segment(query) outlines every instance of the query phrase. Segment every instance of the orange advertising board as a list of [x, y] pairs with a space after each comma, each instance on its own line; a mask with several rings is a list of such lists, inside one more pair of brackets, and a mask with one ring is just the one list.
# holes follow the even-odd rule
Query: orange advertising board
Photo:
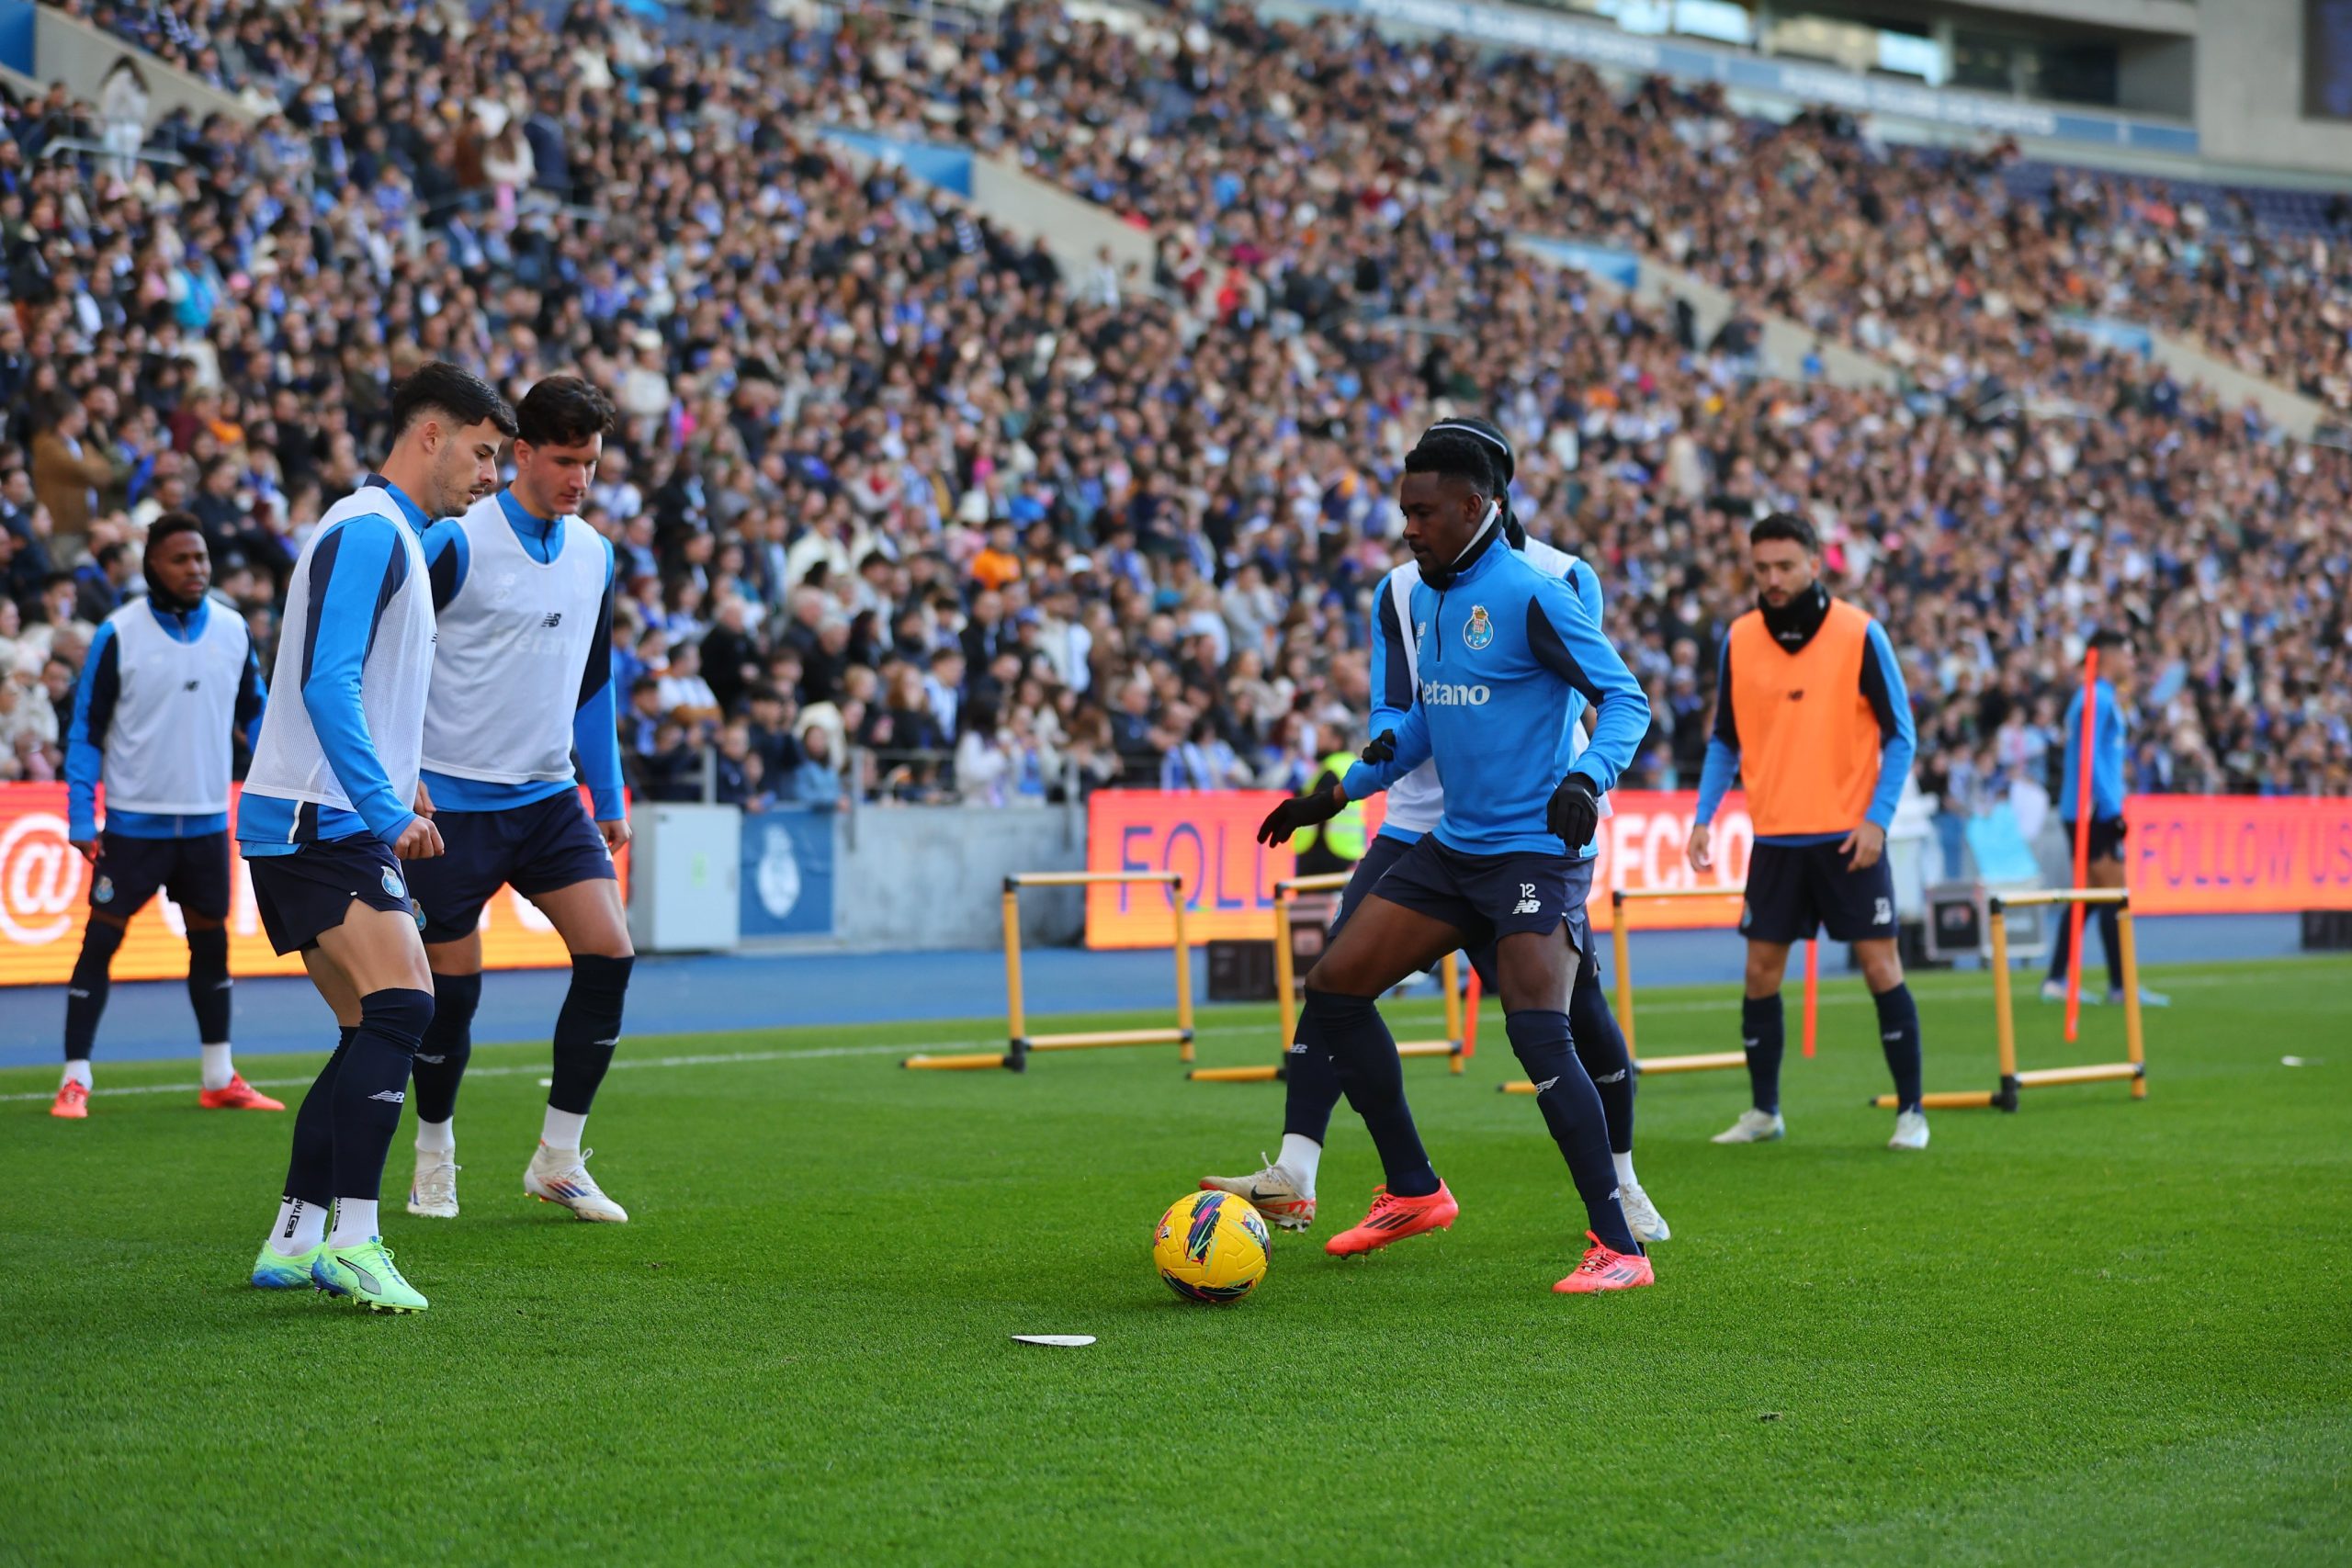
[[[87, 912], [92, 868], [68, 842], [67, 790], [65, 784], [0, 784], [0, 987], [67, 981], [79, 952]], [[562, 941], [534, 907], [505, 887], [486, 907], [481, 922], [485, 964], [492, 969], [561, 966], [569, 962]], [[179, 910], [160, 894], [130, 921], [111, 971], [117, 980], [175, 978], [186, 976], [187, 958]], [[300, 955], [276, 956], [262, 932], [245, 864], [241, 857], [234, 863], [234, 889], [230, 923], [230, 964], [234, 976], [301, 974]]]
[[[1182, 874], [1193, 941], [1272, 939], [1272, 884], [1295, 873], [1292, 851], [1262, 847], [1254, 840], [1257, 825], [1283, 796], [1276, 792], [1102, 791], [1089, 799], [1089, 869], [1092, 871], [1173, 871]], [[1614, 815], [1600, 824], [1591, 919], [1600, 930], [1610, 926], [1609, 889], [1721, 886], [1725, 898], [1645, 904], [1635, 920], [1642, 928], [1735, 926], [1753, 835], [1742, 795], [1730, 795], [1716, 819], [1713, 870], [1703, 880], [1690, 870], [1682, 853], [1695, 812], [1696, 793], [1620, 791], [1611, 795]], [[1166, 945], [1172, 938], [1170, 894], [1163, 886], [1096, 884], [1088, 890], [1086, 943], [1092, 948], [1144, 948]], [[1379, 797], [1369, 803], [1367, 832], [1377, 830]]]
[[2136, 795], [2126, 799], [2127, 835], [2124, 854], [2134, 912], [2146, 914], [2269, 912], [2352, 908], [2352, 799], [2239, 796]]

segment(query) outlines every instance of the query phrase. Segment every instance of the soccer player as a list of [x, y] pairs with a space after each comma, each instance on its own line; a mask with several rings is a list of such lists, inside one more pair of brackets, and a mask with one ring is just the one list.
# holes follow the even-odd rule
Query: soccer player
[[458, 367], [435, 361], [413, 372], [392, 393], [392, 448], [380, 471], [328, 509], [292, 572], [274, 674], [278, 698], [259, 739], [240, 808], [238, 830], [264, 929], [278, 953], [297, 953], [340, 1025], [340, 1041], [299, 1109], [281, 1208], [250, 1276], [262, 1288], [313, 1286], [376, 1311], [422, 1312], [429, 1303], [403, 1279], [379, 1237], [378, 1202], [382, 1167], [400, 1118], [413, 1055], [433, 1011], [432, 982], [401, 864], [443, 852], [429, 798], [420, 788], [420, 756], [435, 626], [421, 536], [433, 514], [455, 512], [496, 485], [498, 448], [516, 430], [513, 412], [489, 385]]
[[[1413, 705], [1338, 786], [1277, 805], [1259, 831], [1271, 844], [1434, 761], [1446, 799], [1441, 818], [1363, 900], [1306, 979], [1299, 1037], [1332, 1055], [1342, 1089], [1371, 1132], [1387, 1178], [1364, 1222], [1326, 1242], [1327, 1253], [1353, 1256], [1453, 1223], [1459, 1207], [1424, 1152], [1407, 1103], [1400, 1061], [1374, 999], [1390, 987], [1457, 949], [1494, 943], [1507, 1031], [1589, 1213], [1590, 1248], [1555, 1290], [1576, 1293], [1647, 1286], [1655, 1276], [1620, 1208], [1600, 1098], [1573, 1048], [1566, 1007], [1579, 959], [1592, 863], [1577, 855], [1592, 839], [1604, 796], [1648, 728], [1648, 706], [1639, 685], [1568, 585], [1508, 547], [1487, 457], [1467, 435], [1439, 432], [1409, 453], [1398, 491], [1407, 543], [1422, 572], [1408, 599], [1418, 682]], [[1571, 761], [1571, 695], [1599, 705], [1590, 744]]]
[[[1330, 1055], [1294, 1041], [1287, 1065], [1284, 1122], [1280, 1156], [1249, 1177], [1204, 1177], [1201, 1186], [1242, 1196], [1279, 1227], [1305, 1231], [1316, 1213], [1315, 1181], [1331, 1113], [1342, 1094]], [[1589, 921], [1567, 1010], [1576, 1050], [1602, 1099], [1623, 1213], [1637, 1237], [1645, 1244], [1669, 1239], [1668, 1225], [1636, 1179], [1633, 1158], [1634, 1081], [1628, 1052], [1600, 980]], [[1374, 739], [1394, 730], [1414, 701], [1417, 645], [1405, 635], [1413, 587], [1421, 581], [1419, 564], [1409, 559], [1388, 573], [1375, 590], [1369, 637], [1373, 706], [1367, 729]], [[1445, 797], [1433, 764], [1425, 763], [1390, 786], [1383, 826], [1353, 869], [1329, 934], [1334, 939], [1349, 915], [1442, 816]], [[1479, 418], [1440, 420], [1427, 434], [1466, 435], [1489, 460], [1491, 490], [1508, 545], [1545, 573], [1567, 581], [1597, 626], [1602, 614], [1598, 573], [1577, 558], [1528, 536], [1509, 509], [1508, 488], [1515, 475], [1515, 455], [1499, 429]], [[1584, 697], [1570, 693], [1567, 721], [1571, 760], [1582, 751]], [[1492, 949], [1483, 947], [1469, 956], [1487, 989], [1498, 988]], [[1598, 846], [1587, 845], [1576, 858], [1593, 860]]]
[[[572, 953], [572, 980], [553, 1028], [553, 1075], [539, 1144], [523, 1176], [524, 1190], [586, 1220], [622, 1223], [628, 1215], [587, 1173], [582, 1134], [594, 1097], [616, 1051], [633, 958], [612, 856], [628, 840], [611, 661], [615, 559], [609, 542], [577, 516], [615, 422], [614, 405], [586, 380], [564, 375], [539, 380], [519, 404], [511, 486], [429, 529], [424, 546], [438, 626], [422, 765], [447, 853], [412, 870], [436, 1003], [415, 1063], [416, 1164], [407, 1211], [426, 1217], [457, 1217], [454, 1103], [471, 1051], [470, 1027], [482, 987], [481, 908], [502, 884], [510, 884], [548, 917]], [[573, 752], [591, 791], [594, 820], [581, 807]]]
[[[67, 994], [63, 1077], [51, 1113], [68, 1120], [86, 1117], [95, 1036], [108, 998], [111, 964], [130, 920], [162, 889], [179, 906], [189, 952], [187, 988], [197, 1021], [202, 1068], [198, 1103], [202, 1108], [283, 1111], [284, 1105], [248, 1086], [232, 1066], [227, 930], [232, 891], [227, 818], [235, 736], [253, 739], [266, 694], [254, 648], [243, 618], [210, 604], [210, 559], [200, 524], [193, 514], [177, 511], [158, 517], [149, 530], [142, 560], [149, 593], [115, 611], [96, 631], [75, 691], [68, 736], [69, 839], [93, 867], [89, 919]], [[96, 790], [106, 785], [106, 826], [96, 827]]]
[[[2095, 734], [2089, 738], [2092, 798], [2087, 871], [2088, 886], [2119, 888], [2126, 885], [2122, 849], [2127, 828], [2123, 813], [2128, 722], [2120, 694], [2129, 694], [2135, 684], [2136, 660], [2132, 645], [2121, 632], [2102, 629], [2089, 639], [2099, 657]], [[2077, 831], [2084, 757], [2084, 694], [2078, 690], [2064, 714], [2064, 781], [2058, 806], [2070, 852]], [[2095, 909], [2110, 977], [2107, 1000], [2120, 1004], [2124, 988], [2117, 908], [2104, 904]], [[2071, 952], [2072, 922], [2061, 909], [2048, 974], [2041, 991], [2045, 1001], [2063, 1002]], [[2169, 1006], [2169, 998], [2142, 987], [2143, 1006]]]
[[1735, 620], [1721, 649], [1714, 726], [1703, 766], [1688, 859], [1702, 874], [1712, 867], [1711, 823], [1735, 777], [1744, 778], [1755, 835], [1740, 923], [1747, 943], [1743, 1030], [1753, 1105], [1713, 1143], [1747, 1144], [1783, 1136], [1778, 1081], [1785, 1043], [1781, 988], [1791, 944], [1826, 927], [1831, 939], [1851, 942], [1875, 1001], [1883, 1051], [1895, 1085], [1899, 1111], [1890, 1149], [1924, 1150], [1929, 1132], [1921, 1104], [1922, 1061], [1918, 1016], [1897, 953], [1893, 882], [1883, 846], [1915, 750], [1915, 731], [1904, 679], [1885, 633], [1865, 611], [1831, 596], [1818, 577], [1819, 544], [1810, 522], [1781, 512], [1754, 524], [1749, 548], [1759, 606]]

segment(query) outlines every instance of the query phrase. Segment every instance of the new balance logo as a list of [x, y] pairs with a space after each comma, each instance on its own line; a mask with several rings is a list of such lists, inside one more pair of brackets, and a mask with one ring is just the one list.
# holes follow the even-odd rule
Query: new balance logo
[[1598, 1084], [1611, 1084], [1623, 1081], [1628, 1077], [1628, 1069], [1622, 1069], [1615, 1073], [1599, 1077], [1594, 1080]]
[[1556, 1075], [1554, 1078], [1545, 1080], [1534, 1086], [1535, 1091], [1538, 1095], [1546, 1092], [1555, 1085], [1559, 1080]]
[[1900, 1042], [1904, 1039], [1905, 1032], [1899, 1030], [1882, 1033], [1883, 1042], [1892, 1043]]
[[429, 1065], [444, 1065], [447, 1060], [446, 1055], [429, 1055], [419, 1052], [415, 1057], [416, 1061]]
[[195, 680], [191, 680], [185, 682], [184, 691], [190, 692], [198, 691], [201, 682]]
[[1794, 702], [1802, 702], [1806, 694], [1804, 689], [1793, 689], [1788, 694], [1788, 700]]
[[368, 1097], [372, 1100], [387, 1102], [398, 1105], [404, 1104], [405, 1097], [405, 1090], [380, 1090]]
[[559, 626], [562, 619], [561, 612], [548, 612], [543, 618], [540, 624], [543, 628], [551, 629]]
[[1518, 915], [1538, 914], [1542, 912], [1540, 901], [1535, 899], [1523, 899], [1514, 906], [1513, 914]]

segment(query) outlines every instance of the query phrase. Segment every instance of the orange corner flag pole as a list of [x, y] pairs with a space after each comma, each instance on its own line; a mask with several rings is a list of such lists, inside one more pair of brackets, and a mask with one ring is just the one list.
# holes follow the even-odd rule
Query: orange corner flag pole
[[[2073, 863], [2073, 886], [2078, 889], [2087, 886], [2089, 838], [2093, 807], [2094, 750], [2098, 650], [2094, 647], [2086, 649], [2083, 686], [2082, 728], [2079, 750], [2080, 773]], [[2069, 953], [2064, 1038], [2072, 1043], [2077, 1037], [2086, 906], [2078, 899], [2071, 902], [2068, 910]]]
[[1803, 1055], [1810, 1060], [1815, 1053], [1818, 994], [1818, 938], [1807, 940], [1806, 948], [1803, 1020]]

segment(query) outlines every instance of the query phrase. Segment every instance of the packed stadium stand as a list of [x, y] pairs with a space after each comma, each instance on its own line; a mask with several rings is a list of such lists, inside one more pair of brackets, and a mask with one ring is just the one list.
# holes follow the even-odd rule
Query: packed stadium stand
[[[138, 579], [137, 536], [164, 509], [195, 510], [265, 643], [298, 540], [379, 448], [390, 382], [420, 357], [455, 357], [512, 389], [571, 367], [612, 389], [625, 417], [585, 515], [616, 543], [628, 591], [616, 630], [626, 751], [645, 795], [734, 803], [1043, 799], [1111, 785], [1299, 787], [1362, 724], [1363, 594], [1393, 557], [1392, 479], [1422, 427], [1445, 412], [1488, 412], [1519, 445], [1517, 509], [1533, 531], [1597, 561], [1656, 720], [1631, 783], [1690, 787], [1704, 750], [1717, 640], [1750, 599], [1737, 547], [1749, 517], [1794, 507], [1821, 525], [1840, 588], [1882, 615], [1910, 665], [1925, 791], [1961, 818], [2052, 773], [2058, 718], [2088, 632], [2128, 622], [2147, 649], [2133, 791], [2352, 794], [2352, 458], [2065, 325], [2076, 312], [2144, 322], [2336, 411], [2352, 409], [2352, 215], [2342, 197], [2102, 174], [2026, 159], [2013, 144], [1908, 149], [1832, 110], [1775, 123], [1736, 114], [1714, 91], [1228, 9], [1138, 11], [1116, 28], [1035, 3], [943, 26], [858, 13], [833, 32], [763, 20], [739, 51], [674, 45], [605, 0], [549, 12], [503, 0], [472, 14], [430, 6], [78, 6], [86, 17], [241, 99], [253, 116], [168, 114], [130, 152], [100, 107], [54, 91], [6, 102], [0, 198], [10, 313], [0, 319], [0, 779], [57, 777], [59, 717], [91, 627]], [[978, 210], [826, 141], [832, 127], [1007, 156], [1150, 236], [1151, 266], [1072, 266]], [[1532, 233], [1624, 247], [1729, 289], [1744, 309], [1718, 331], [1530, 259], [1510, 242]], [[1767, 315], [1894, 367], [1891, 388], [1855, 387], [1754, 353]]]

